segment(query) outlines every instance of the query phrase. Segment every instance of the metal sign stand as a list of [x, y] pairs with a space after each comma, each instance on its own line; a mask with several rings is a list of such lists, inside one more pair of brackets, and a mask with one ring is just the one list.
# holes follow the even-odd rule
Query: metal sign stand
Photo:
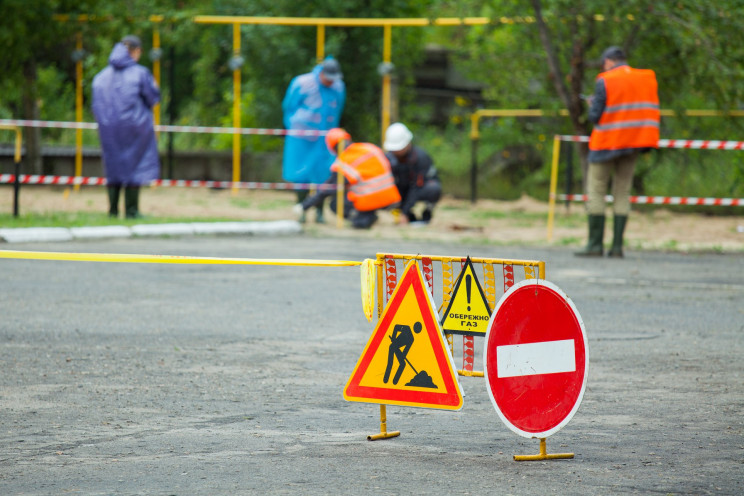
[[514, 455], [513, 458], [516, 461], [533, 461], [553, 459], [574, 459], [574, 453], [567, 453], [547, 454], [546, 449], [546, 438], [540, 438], [540, 453], [536, 455]]
[[386, 405], [380, 403], [380, 433], [375, 435], [371, 435], [367, 436], [367, 440], [371, 441], [396, 437], [400, 436], [400, 431], [396, 431], [388, 432], [386, 424]]

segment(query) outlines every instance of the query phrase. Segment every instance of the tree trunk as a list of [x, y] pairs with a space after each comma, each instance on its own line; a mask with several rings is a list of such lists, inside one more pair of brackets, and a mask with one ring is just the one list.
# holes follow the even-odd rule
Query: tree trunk
[[[575, 37], [571, 45], [570, 69], [567, 77], [564, 76], [553, 40], [553, 36], [542, 15], [541, 0], [531, 0], [541, 41], [545, 51], [548, 65], [557, 94], [568, 111], [574, 133], [578, 135], [588, 135], [590, 131], [589, 123], [585, 115], [585, 106], [581, 98], [585, 68], [585, 55], [586, 49], [592, 46], [595, 40], [594, 31], [590, 26], [586, 40], [578, 39], [579, 31], [578, 26], [574, 26], [572, 30]], [[582, 173], [582, 180], [585, 192], [585, 181], [588, 164], [588, 146], [582, 142], [577, 145]], [[569, 85], [565, 84], [568, 79]]]
[[[34, 61], [29, 61], [25, 66], [23, 72], [25, 82], [25, 86], [22, 92], [22, 110], [23, 114], [22, 118], [28, 120], [39, 120], [39, 114], [37, 76], [36, 65]], [[24, 162], [25, 166], [25, 173], [42, 174], [41, 137], [41, 129], [26, 127], [22, 130], [26, 153]]]

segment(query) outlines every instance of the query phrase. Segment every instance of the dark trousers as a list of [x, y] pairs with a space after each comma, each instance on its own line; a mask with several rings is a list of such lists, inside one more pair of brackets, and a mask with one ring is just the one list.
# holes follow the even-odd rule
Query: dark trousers
[[[345, 198], [344, 201], [344, 208], [343, 217], [351, 220], [352, 227], [360, 229], [368, 229], [377, 221], [378, 217], [375, 211], [370, 211], [362, 212], [355, 209], [352, 202]], [[337, 202], [335, 195], [330, 202], [330, 207], [333, 212], [336, 213]]]
[[417, 202], [424, 202], [428, 204], [424, 216], [424, 220], [429, 220], [431, 216], [431, 210], [436, 203], [440, 200], [442, 191], [441, 184], [438, 180], [430, 180], [420, 187], [411, 187], [402, 194], [402, 206], [403, 214], [408, 216], [410, 220], [416, 220], [410, 218], [415, 216], [411, 211]]

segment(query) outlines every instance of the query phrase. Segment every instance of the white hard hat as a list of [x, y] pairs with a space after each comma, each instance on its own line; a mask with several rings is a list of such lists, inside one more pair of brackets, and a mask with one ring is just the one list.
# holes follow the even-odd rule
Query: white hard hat
[[393, 152], [402, 150], [411, 143], [413, 136], [412, 132], [402, 123], [397, 122], [389, 126], [385, 134], [385, 138], [383, 146], [384, 150]]

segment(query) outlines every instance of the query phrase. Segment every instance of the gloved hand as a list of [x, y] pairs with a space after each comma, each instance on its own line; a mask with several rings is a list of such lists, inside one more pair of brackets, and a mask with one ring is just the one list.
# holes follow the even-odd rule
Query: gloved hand
[[302, 207], [304, 206], [300, 203], [298, 203], [294, 205], [292, 209], [293, 211], [296, 215], [301, 215], [306, 210]]

